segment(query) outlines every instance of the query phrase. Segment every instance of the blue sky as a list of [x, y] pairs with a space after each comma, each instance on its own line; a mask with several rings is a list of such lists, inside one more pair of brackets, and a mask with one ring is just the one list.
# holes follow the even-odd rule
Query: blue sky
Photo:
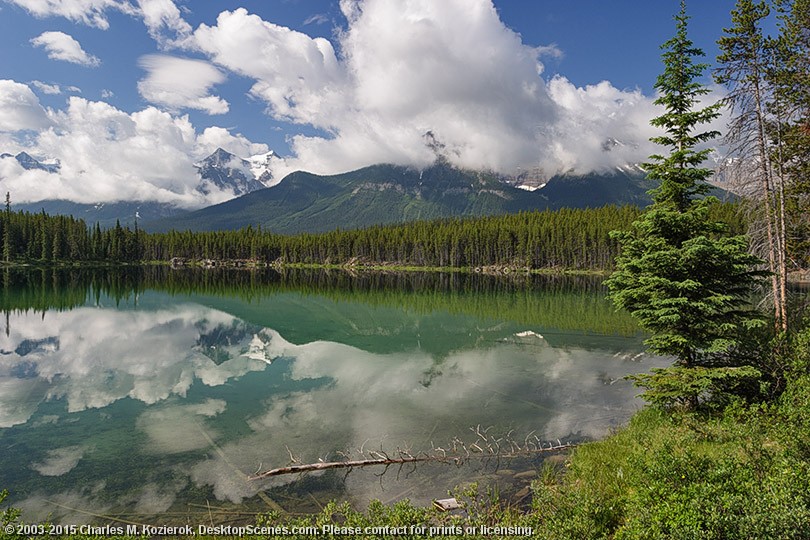
[[[423, 137], [430, 130], [456, 165], [510, 172], [535, 167], [548, 175], [563, 171], [585, 172], [639, 160], [648, 154], [654, 80], [661, 68], [659, 45], [672, 34], [677, 1], [606, 1], [430, 0], [220, 0], [0, 0], [0, 152], [26, 151], [44, 159], [60, 159], [60, 173], [23, 172], [7, 160], [0, 161], [0, 181], [24, 199], [62, 196], [81, 201], [145, 198], [192, 206], [204, 203], [192, 192], [196, 181], [193, 163], [220, 145], [244, 157], [273, 150], [284, 158], [273, 161], [276, 181], [295, 168], [330, 174], [380, 161], [424, 165], [433, 157]], [[716, 55], [715, 42], [730, 19], [731, 0], [690, 3], [691, 38], [706, 50], [709, 63]], [[603, 149], [605, 139], [616, 139], [623, 144], [608, 157]]]

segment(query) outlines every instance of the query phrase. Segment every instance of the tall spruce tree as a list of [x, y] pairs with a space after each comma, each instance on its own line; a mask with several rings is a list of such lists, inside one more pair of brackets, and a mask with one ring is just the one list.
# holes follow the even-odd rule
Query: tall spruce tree
[[757, 377], [756, 369], [733, 369], [743, 363], [733, 355], [745, 329], [763, 324], [758, 314], [746, 308], [748, 296], [759, 273], [754, 267], [760, 260], [748, 254], [745, 236], [723, 236], [725, 225], [709, 219], [708, 209], [713, 197], [704, 197], [710, 188], [705, 182], [714, 172], [702, 166], [710, 150], [697, 150], [696, 146], [718, 136], [716, 131], [700, 131], [700, 127], [719, 116], [719, 104], [701, 107], [699, 99], [709, 91], [699, 80], [707, 65], [694, 61], [704, 53], [687, 38], [688, 18], [684, 1], [676, 18], [676, 35], [662, 46], [664, 69], [655, 86], [661, 95], [655, 102], [664, 108], [664, 114], [652, 120], [652, 124], [663, 129], [664, 134], [651, 140], [667, 149], [667, 155], [652, 155], [646, 167], [650, 179], [660, 181], [660, 186], [650, 191], [654, 202], [627, 231], [613, 233], [622, 247], [616, 270], [607, 282], [615, 305], [628, 310], [652, 336], [646, 342], [652, 352], [676, 357], [676, 367], [636, 378], [639, 385], [648, 387], [647, 398], [664, 404], [679, 403], [695, 407], [703, 395], [716, 395]]

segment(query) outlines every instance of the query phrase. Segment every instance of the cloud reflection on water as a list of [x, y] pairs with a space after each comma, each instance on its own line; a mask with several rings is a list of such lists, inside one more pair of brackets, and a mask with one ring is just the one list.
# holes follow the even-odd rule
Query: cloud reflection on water
[[[188, 304], [158, 311], [124, 311], [86, 307], [64, 312], [49, 311], [45, 316], [32, 312], [17, 314], [12, 318], [10, 336], [0, 335], [0, 349], [5, 353], [0, 373], [0, 428], [26, 422], [41, 401], [48, 399], [66, 399], [68, 412], [77, 412], [92, 408], [103, 408], [120, 399], [129, 397], [152, 405], [173, 395], [184, 396], [196, 378], [211, 386], [220, 385], [230, 379], [266, 367], [264, 362], [239, 356], [248, 343], [236, 343], [229, 346], [231, 359], [218, 365], [203, 353], [197, 343], [201, 334], [221, 326], [229, 328], [238, 320], [224, 313]], [[18, 355], [21, 343], [55, 340], [60, 344], [54, 348], [38, 348]], [[21, 380], [13, 374], [22, 363], [27, 366], [28, 378]]]
[[[70, 311], [14, 314], [9, 337], [0, 336], [0, 348], [5, 354], [0, 369], [0, 426], [31, 430], [59, 422], [63, 416], [44, 415], [26, 425], [42, 402], [64, 400], [68, 414], [107, 407], [127, 397], [145, 404], [129, 417], [114, 417], [114, 423], [136, 429], [144, 443], [125, 451], [155, 456], [153, 469], [126, 493], [106, 488], [101, 477], [93, 489], [77, 486], [47, 499], [95, 508], [127, 506], [145, 514], [167, 511], [189, 484], [211, 489], [216, 498], [238, 503], [270, 487], [294, 481], [294, 476], [252, 483], [245, 478], [258, 469], [288, 464], [288, 448], [307, 462], [335, 458], [335, 452], [371, 448], [426, 450], [468, 433], [471, 426], [479, 425], [525, 433], [534, 430], [547, 440], [574, 434], [599, 437], [638, 408], [634, 388], [621, 377], [666, 363], [645, 355], [633, 361], [593, 348], [553, 348], [544, 340], [516, 338], [514, 331], [502, 326], [470, 329], [468, 346], [438, 358], [416, 348], [408, 353], [377, 354], [339, 343], [318, 341], [295, 346], [274, 330], [255, 327], [220, 311], [193, 304], [173, 304], [150, 311], [81, 308]], [[82, 446], [66, 446], [31, 457], [30, 466], [43, 475], [63, 475], [68, 479], [81, 460], [97, 459]], [[56, 509], [40, 494], [20, 503], [30, 521], [54, 512], [54, 520], [81, 520], [78, 514]], [[381, 495], [377, 478], [357, 475], [347, 480], [348, 496], [357, 502]], [[106, 428], [99, 423], [89, 438], [103, 442]], [[262, 382], [249, 387], [240, 379], [253, 372]], [[233, 414], [246, 425], [241, 432], [233, 431]], [[226, 386], [236, 389], [225, 397], [211, 393]], [[23, 342], [59, 344], [50, 346], [21, 346]], [[263, 358], [277, 362], [271, 371]], [[200, 388], [192, 398], [190, 388]]]
[[48, 451], [46, 459], [43, 462], [31, 464], [31, 468], [35, 470], [42, 475], [47, 476], [60, 476], [75, 468], [78, 463], [84, 455], [86, 449], [80, 446], [72, 446], [68, 447], [60, 448]]

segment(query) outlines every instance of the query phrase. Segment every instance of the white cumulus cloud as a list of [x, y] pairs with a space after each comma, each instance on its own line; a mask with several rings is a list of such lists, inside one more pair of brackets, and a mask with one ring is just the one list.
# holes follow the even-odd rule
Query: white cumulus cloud
[[255, 143], [240, 134], [235, 135], [223, 127], [213, 126], [205, 129], [197, 138], [197, 147], [195, 153], [197, 155], [208, 155], [214, 152], [217, 148], [221, 148], [237, 156], [244, 157], [266, 153], [270, 150], [264, 143]]
[[177, 6], [172, 0], [137, 0], [136, 4], [127, 0], [5, 0], [23, 8], [33, 15], [40, 18], [56, 16], [104, 30], [109, 29], [108, 11], [120, 12], [142, 19], [151, 37], [162, 46], [191, 32], [191, 26], [183, 19]]
[[322, 38], [311, 38], [305, 34], [265, 21], [241, 8], [231, 12], [222, 12], [218, 17], [216, 26], [201, 25], [185, 44], [207, 53], [214, 62], [240, 75], [255, 79], [255, 83], [249, 92], [254, 96], [263, 99], [274, 116], [295, 122], [320, 125], [320, 118], [326, 118], [326, 108], [334, 106], [337, 102], [343, 105], [345, 75], [339, 64], [332, 43]]
[[46, 110], [41, 106], [40, 101], [27, 85], [12, 80], [2, 79], [0, 83], [0, 132], [10, 132], [24, 130], [38, 130], [48, 127], [51, 123], [48, 118]]
[[169, 43], [174, 39], [182, 38], [191, 32], [191, 27], [182, 17], [179, 10], [172, 0], [138, 0], [139, 12], [149, 32], [150, 36], [160, 44], [165, 45]]
[[[198, 133], [186, 115], [178, 116], [151, 106], [130, 114], [102, 101], [92, 101], [76, 96], [70, 96], [64, 110], [45, 110], [28, 86], [14, 81], [0, 81], [0, 152], [25, 151], [33, 155], [60, 161], [59, 172], [23, 169], [15, 159], [0, 159], [0, 189], [12, 192], [15, 202], [29, 202], [51, 199], [64, 199], [87, 203], [138, 200], [163, 202], [190, 208], [221, 202], [234, 196], [229, 191], [215, 191], [203, 196], [196, 189], [200, 182], [194, 163], [221, 146], [242, 156], [268, 152], [269, 148], [223, 128], [210, 127]], [[15, 138], [16, 133], [30, 129], [36, 133], [24, 139]]]
[[201, 110], [209, 114], [225, 114], [229, 108], [227, 101], [217, 96], [210, 95], [209, 91], [212, 86], [224, 82], [226, 77], [221, 71], [206, 61], [163, 55], [152, 54], [141, 57], [138, 63], [141, 68], [147, 71], [147, 77], [138, 82], [138, 90], [142, 97], [151, 102], [175, 110], [187, 108]]
[[[221, 201], [227, 194], [204, 198], [193, 190], [198, 181], [193, 163], [220, 146], [243, 157], [269, 150], [223, 127], [210, 127], [199, 133], [179, 111], [193, 109], [213, 115], [229, 113], [230, 104], [213, 90], [231, 73], [251, 80], [249, 96], [260, 101], [272, 119], [306, 128], [307, 134], [290, 135], [291, 158], [273, 161], [273, 177], [279, 180], [295, 169], [330, 175], [379, 162], [424, 166], [435, 160], [437, 147], [453, 165], [475, 169], [486, 168], [509, 174], [520, 168], [538, 167], [548, 176], [564, 172], [585, 173], [643, 161], [656, 149], [648, 139], [657, 133], [648, 123], [660, 110], [638, 89], [618, 89], [606, 80], [579, 88], [564, 77], [544, 78], [543, 59], [564, 54], [553, 44], [525, 44], [521, 36], [503, 24], [491, 0], [341, 0], [340, 6], [347, 23], [330, 41], [269, 22], [243, 8], [221, 12], [215, 21], [192, 29], [173, 0], [138, 0], [127, 3], [110, 0], [10, 0], [38, 16], [56, 15], [101, 28], [108, 24], [104, 14], [113, 9], [141, 18], [160, 48], [206, 57], [208, 61], [165, 54], [144, 55], [138, 63], [146, 72], [137, 85], [141, 96], [153, 105], [135, 113], [73, 96], [62, 111], [43, 108], [29, 86], [13, 81], [0, 81], [0, 133], [1, 152], [12, 148], [61, 161], [61, 172], [24, 171], [10, 159], [0, 162], [2, 181], [20, 191], [17, 200], [37, 200], [58, 195], [82, 202], [141, 199], [171, 202], [190, 207]], [[61, 58], [87, 65], [94, 60], [67, 33], [47, 32], [31, 41]], [[36, 81], [30, 85], [46, 93], [56, 86]], [[24, 140], [12, 134], [22, 130], [38, 132]], [[102, 98], [113, 94], [102, 89]]]
[[[267, 113], [275, 119], [319, 128], [325, 135], [291, 137], [294, 157], [278, 165], [285, 170], [274, 171], [276, 179], [294, 168], [320, 173], [333, 173], [379, 162], [426, 165], [435, 159], [435, 153], [425, 142], [429, 131], [453, 164], [470, 168], [488, 168], [508, 173], [525, 166], [541, 167], [548, 174], [608, 169], [620, 163], [643, 161], [648, 154], [649, 120], [656, 112], [651, 98], [636, 90], [619, 90], [606, 81], [579, 89], [563, 78], [544, 80], [542, 58], [563, 55], [555, 45], [532, 46], [524, 43], [520, 35], [505, 26], [491, 0], [342, 0], [340, 5], [349, 25], [336, 34], [336, 44], [261, 19], [244, 9], [222, 12], [213, 26], [202, 24], [181, 45], [203, 53], [221, 67], [254, 80], [250, 93], [267, 104]], [[604, 146], [610, 138], [623, 142], [621, 148], [606, 151]]]
[[109, 8], [133, 14], [134, 10], [128, 2], [119, 0], [6, 0], [25, 9], [37, 17], [61, 16], [75, 22], [102, 29], [110, 28], [106, 13]]
[[30, 40], [33, 45], [38, 47], [42, 47], [47, 51], [49, 59], [60, 60], [89, 67], [95, 67], [100, 65], [100, 59], [84, 51], [79, 42], [71, 36], [65, 33], [56, 31], [47, 31]]
[[650, 97], [643, 95], [640, 90], [619, 90], [606, 81], [584, 87], [577, 87], [565, 78], [559, 76], [552, 79], [548, 85], [549, 95], [559, 109], [557, 123], [550, 127], [549, 136], [550, 154], [557, 170], [583, 173], [642, 161], [657, 149], [648, 139], [659, 133], [649, 124], [650, 119], [660, 113]]

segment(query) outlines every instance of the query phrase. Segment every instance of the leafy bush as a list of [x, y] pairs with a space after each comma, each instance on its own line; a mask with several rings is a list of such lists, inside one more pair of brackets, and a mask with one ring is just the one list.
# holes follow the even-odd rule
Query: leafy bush
[[535, 483], [536, 498], [533, 512], [536, 534], [545, 538], [675, 539], [680, 538], [724, 539], [763, 538], [794, 539], [810, 537], [810, 468], [805, 451], [808, 447], [796, 443], [810, 440], [807, 424], [788, 423], [786, 414], [792, 407], [769, 405], [736, 405], [715, 416], [673, 413], [650, 407], [639, 412], [627, 427], [605, 440], [580, 447], [573, 454], [561, 482]]
[[760, 395], [759, 388], [762, 372], [750, 366], [730, 367], [686, 367], [676, 366], [669, 368], [661, 368], [653, 369], [651, 374], [638, 374], [627, 377], [647, 390], [640, 396], [652, 404], [665, 408], [694, 408], [698, 406], [717, 408], [727, 405], [739, 397]]

